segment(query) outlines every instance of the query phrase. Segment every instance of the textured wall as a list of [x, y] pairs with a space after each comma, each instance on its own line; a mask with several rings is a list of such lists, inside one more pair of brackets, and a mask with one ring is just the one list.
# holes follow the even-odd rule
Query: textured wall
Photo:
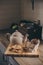
[[21, 0], [21, 19], [28, 19], [28, 20], [32, 18], [32, 9], [31, 0]]
[[13, 22], [17, 22], [21, 19], [34, 20], [38, 20], [38, 18], [41, 22], [41, 25], [43, 25], [43, 0], [35, 0], [35, 3], [34, 10], [32, 10], [32, 5], [31, 0], [0, 0], [0, 29], [9, 27], [9, 25]]
[[28, 19], [33, 20], [37, 20], [38, 16], [38, 15], [39, 9], [38, 11], [39, 7], [38, 4], [39, 0], [34, 0], [35, 4], [34, 2], [34, 10], [32, 10], [32, 4], [31, 0], [21, 0], [21, 19], [25, 19], [30, 20]]
[[9, 24], [13, 23], [11, 22], [16, 22], [17, 21], [18, 23], [19, 19], [19, 15], [20, 17], [19, 12], [19, 0], [0, 0], [0, 29], [9, 27]]
[[38, 19], [40, 19], [42, 27], [43, 25], [43, 0], [40, 0], [38, 3], [39, 8], [38, 15]]
[[33, 14], [33, 20], [40, 20], [42, 27], [43, 25], [43, 0], [35, 0], [35, 4]]
[[43, 25], [43, 0], [33, 0], [35, 1], [34, 4], [34, 10], [32, 10], [32, 5], [31, 0], [21, 0], [21, 11], [20, 9], [21, 13], [21, 19], [25, 19], [30, 20], [28, 19], [33, 20], [37, 20], [35, 21], [40, 20], [41, 21], [41, 25]]

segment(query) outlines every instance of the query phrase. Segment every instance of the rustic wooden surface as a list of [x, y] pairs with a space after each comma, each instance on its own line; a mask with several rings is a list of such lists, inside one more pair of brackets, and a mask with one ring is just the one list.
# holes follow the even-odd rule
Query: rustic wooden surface
[[5, 55], [11, 56], [22, 57], [38, 57], [39, 55], [38, 51], [33, 52], [35, 53], [30, 52], [26, 52], [18, 53], [10, 51], [10, 49], [12, 45], [11, 42], [5, 52]]

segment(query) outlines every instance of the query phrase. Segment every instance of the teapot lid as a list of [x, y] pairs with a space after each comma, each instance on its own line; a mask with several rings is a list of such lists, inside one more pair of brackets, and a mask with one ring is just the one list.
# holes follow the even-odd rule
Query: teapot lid
[[25, 37], [21, 34], [23, 33], [21, 33], [17, 30], [13, 33], [12, 34], [13, 36], [17, 35], [15, 36]]

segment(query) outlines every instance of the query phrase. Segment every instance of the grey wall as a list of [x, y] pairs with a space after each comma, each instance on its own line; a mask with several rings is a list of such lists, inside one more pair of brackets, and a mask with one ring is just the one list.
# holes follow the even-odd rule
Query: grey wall
[[19, 0], [0, 0], [0, 29], [6, 28], [9, 27], [12, 22], [18, 22], [20, 20], [19, 17], [20, 16], [19, 13], [20, 9], [19, 11]]
[[43, 0], [35, 0], [35, 3], [34, 10], [32, 10], [32, 5], [31, 0], [0, 0], [0, 29], [6, 28], [9, 27], [12, 22], [17, 22], [18, 23], [21, 19], [34, 20], [40, 20], [41, 22], [42, 27], [43, 25]]
[[38, 3], [38, 17], [36, 18], [40, 19], [41, 24], [43, 27], [43, 0], [39, 0]]
[[21, 0], [21, 19], [25, 19], [30, 20], [28, 19], [32, 20], [36, 20], [34, 21], [40, 20], [41, 22], [42, 27], [43, 25], [43, 0], [33, 0], [35, 1], [34, 6], [34, 10], [32, 10], [32, 5], [31, 0]]
[[32, 11], [31, 0], [21, 0], [21, 19], [29, 19], [27, 20], [32, 19]]
[[40, 20], [41, 25], [43, 26], [43, 0], [35, 0], [35, 4], [33, 13], [34, 17], [33, 15], [33, 20], [37, 20], [35, 21]]
[[21, 0], [21, 19], [25, 19], [32, 20], [36, 20], [38, 16], [38, 1], [37, 0], [33, 0], [35, 1], [34, 7], [34, 10], [32, 10], [32, 4], [31, 0]]
[[32, 10], [32, 4], [31, 0], [21, 0], [21, 19], [26, 19], [30, 20], [28, 19], [33, 20], [37, 19], [38, 15], [38, 1], [35, 0], [34, 10]]

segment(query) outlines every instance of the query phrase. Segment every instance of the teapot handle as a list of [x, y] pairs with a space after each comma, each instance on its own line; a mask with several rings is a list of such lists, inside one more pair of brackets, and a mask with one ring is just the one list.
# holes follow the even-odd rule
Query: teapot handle
[[10, 33], [6, 33], [6, 37], [9, 42], [10, 40], [11, 33], [10, 35]]

